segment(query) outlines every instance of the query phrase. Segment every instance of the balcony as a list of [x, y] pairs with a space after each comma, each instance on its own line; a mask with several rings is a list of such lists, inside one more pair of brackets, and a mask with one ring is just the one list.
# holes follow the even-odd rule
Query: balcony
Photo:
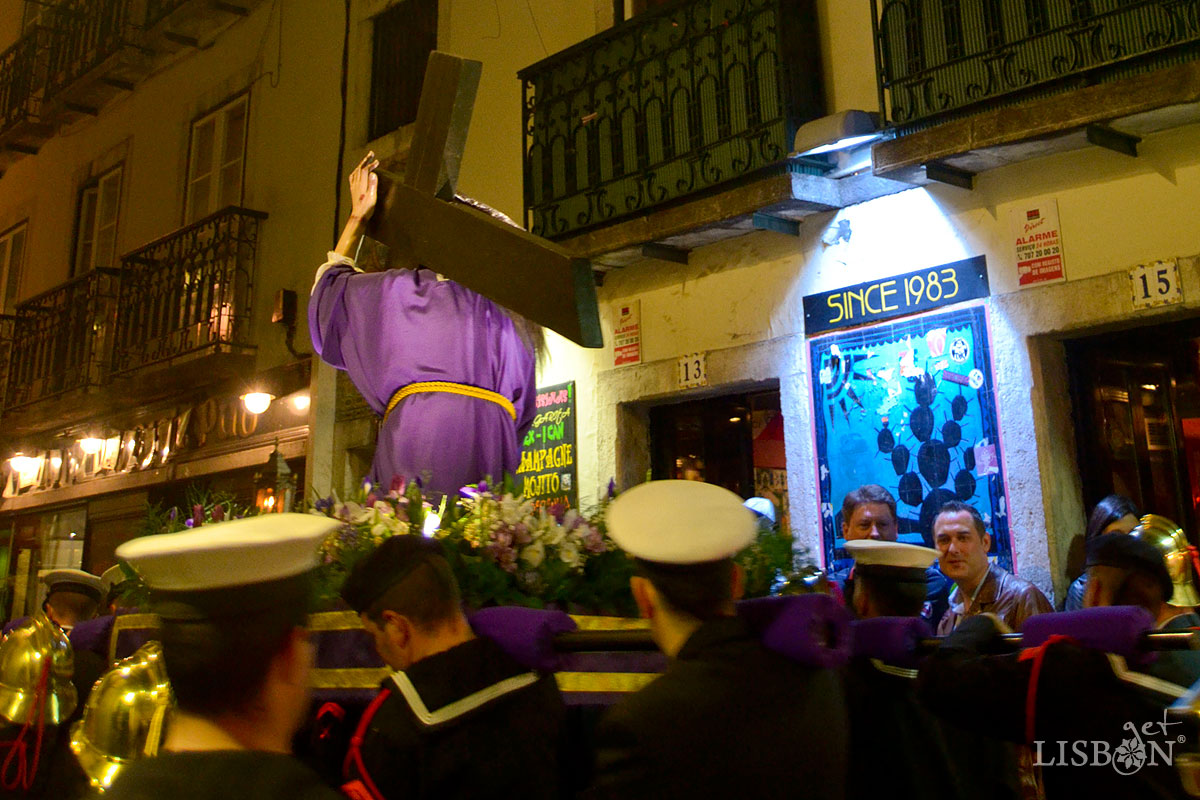
[[815, 9], [812, 0], [678, 0], [645, 13], [522, 70], [525, 204], [529, 229], [587, 257], [605, 256], [601, 267], [633, 263], [651, 252], [666, 253], [753, 230], [762, 213], [793, 220], [843, 205], [836, 183], [821, 176], [825, 169], [789, 157], [798, 126], [825, 113]]
[[1153, 0], [872, 0], [880, 104], [899, 138], [875, 146], [875, 173], [924, 183], [920, 168], [931, 161], [968, 185], [971, 173], [1049, 153], [1097, 144], [1134, 156], [1138, 139], [1147, 133], [1200, 120], [1200, 24], [1195, 3]]
[[45, 74], [55, 31], [45, 27], [35, 27], [30, 30], [13, 45], [0, 55], [0, 173], [10, 163], [23, 155], [32, 154], [53, 134], [53, 127], [41, 118], [41, 103]]
[[95, 115], [104, 104], [120, 93], [132, 89], [136, 82], [148, 74], [152, 65], [149, 51], [139, 47], [136, 38], [141, 21], [134, 18], [135, 0], [64, 0], [54, 10], [52, 25], [57, 32], [50, 53], [45, 92], [45, 106], [67, 119], [81, 115]]
[[117, 271], [108, 269], [96, 269], [17, 305], [12, 325], [11, 351], [4, 403], [7, 430], [9, 413], [35, 405], [57, 405], [104, 384], [107, 379], [106, 356], [116, 313]]
[[[267, 217], [266, 213], [230, 206], [122, 257], [118, 314], [112, 354], [112, 373], [115, 378], [135, 378], [150, 385], [147, 390], [160, 391], [193, 386], [199, 374], [206, 381], [239, 375], [253, 363], [255, 349], [251, 337], [251, 298], [259, 222]], [[172, 374], [178, 378], [179, 387], [173, 386]]]
[[173, 52], [183, 48], [203, 46], [222, 30], [239, 19], [249, 15], [263, 0], [147, 0], [141, 45], [157, 52]]

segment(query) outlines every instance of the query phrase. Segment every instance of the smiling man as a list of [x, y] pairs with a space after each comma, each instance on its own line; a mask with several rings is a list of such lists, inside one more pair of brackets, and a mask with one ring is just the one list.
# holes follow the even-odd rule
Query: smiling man
[[959, 501], [951, 501], [942, 506], [933, 522], [933, 536], [942, 573], [955, 583], [948, 610], [938, 625], [938, 633], [944, 635], [955, 629], [963, 619], [982, 613], [994, 614], [1013, 630], [1018, 630], [1027, 617], [1054, 610], [1048, 600], [1036, 586], [1011, 574], [987, 558], [992, 542], [982, 518], [974, 507]]

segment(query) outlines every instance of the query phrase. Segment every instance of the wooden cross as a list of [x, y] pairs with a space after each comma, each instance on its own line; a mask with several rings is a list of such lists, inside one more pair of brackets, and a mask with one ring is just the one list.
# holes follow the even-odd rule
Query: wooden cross
[[561, 247], [453, 200], [482, 64], [435, 51], [429, 57], [404, 179], [379, 170], [379, 202], [367, 228], [367, 235], [387, 246], [395, 256], [434, 270], [582, 346], [603, 347], [592, 269], [588, 260], [573, 257]]

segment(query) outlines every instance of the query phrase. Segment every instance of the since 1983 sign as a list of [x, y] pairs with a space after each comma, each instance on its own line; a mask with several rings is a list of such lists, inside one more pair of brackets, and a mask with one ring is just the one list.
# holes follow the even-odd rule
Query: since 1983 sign
[[804, 297], [805, 323], [806, 334], [813, 335], [832, 330], [866, 324], [927, 311], [934, 308], [986, 297], [990, 294], [985, 256], [976, 257], [818, 294]]

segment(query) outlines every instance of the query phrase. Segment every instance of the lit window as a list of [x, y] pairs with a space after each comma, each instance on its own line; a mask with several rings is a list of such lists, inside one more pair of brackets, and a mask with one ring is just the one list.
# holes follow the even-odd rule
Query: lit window
[[77, 226], [77, 243], [75, 265], [75, 274], [82, 274], [96, 267], [116, 267], [116, 244], [122, 169], [119, 165], [102, 175], [84, 188], [81, 193]]
[[245, 147], [247, 130], [248, 96], [244, 94], [201, 118], [193, 124], [189, 152], [185, 224], [191, 223], [228, 206], [236, 206], [242, 203]]

